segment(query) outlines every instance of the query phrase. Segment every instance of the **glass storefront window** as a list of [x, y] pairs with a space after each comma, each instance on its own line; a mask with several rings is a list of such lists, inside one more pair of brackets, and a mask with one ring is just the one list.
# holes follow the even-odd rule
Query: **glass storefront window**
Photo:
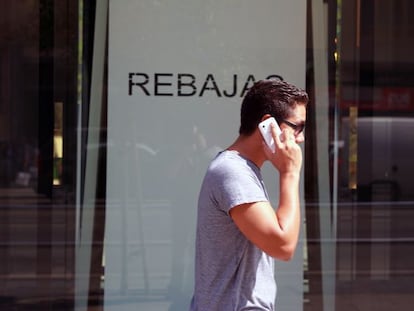
[[7, 1], [2, 2], [0, 13], [0, 131], [1, 156], [0, 165], [0, 216], [1, 220], [0, 231], [0, 309], [7, 310], [73, 309], [73, 298], [75, 222], [76, 154], [74, 134], [77, 128], [76, 111], [76, 59], [72, 56], [77, 54], [77, 3], [72, 1]]
[[[413, 136], [408, 134], [412, 126], [413, 114], [413, 79], [407, 72], [412, 69], [411, 53], [414, 47], [410, 42], [413, 23], [405, 11], [413, 8], [410, 1], [362, 1], [327, 1], [324, 13], [314, 11], [312, 18], [327, 14], [326, 46], [328, 53], [323, 60], [327, 67], [326, 78], [318, 67], [318, 54], [313, 59], [314, 81], [308, 81], [310, 87], [315, 87], [316, 106], [320, 105], [319, 99], [329, 99], [329, 135], [329, 173], [322, 184], [321, 161], [327, 159], [317, 151], [314, 159], [317, 169], [307, 167], [307, 201], [309, 214], [307, 220], [309, 260], [309, 292], [306, 296], [310, 301], [304, 306], [310, 310], [318, 309], [329, 310], [369, 309], [384, 310], [391, 308], [390, 301], [399, 309], [407, 309], [412, 300], [406, 285], [413, 277], [413, 267], [411, 263], [413, 231], [406, 220], [412, 212], [412, 165], [408, 162], [411, 157]], [[330, 189], [327, 206], [321, 199], [321, 186]], [[310, 150], [312, 144], [318, 144], [325, 134], [317, 134], [312, 142], [307, 142]], [[313, 41], [312, 53], [318, 53], [319, 47], [317, 34]], [[312, 22], [314, 37], [319, 22], [315, 18]], [[315, 128], [318, 132], [318, 112], [315, 108]], [[329, 95], [323, 97], [318, 91], [325, 89]], [[317, 179], [320, 185], [316, 189], [311, 183]], [[316, 238], [321, 239], [319, 243], [309, 242]]]
[[[414, 281], [414, 228], [411, 224], [414, 204], [414, 135], [413, 20], [414, 1], [406, 0], [300, 1], [252, 4], [248, 1], [215, 2], [119, 1], [50, 0], [20, 1], [4, 0], [0, 15], [0, 310], [185, 310], [192, 293], [193, 240], [195, 233], [195, 206], [199, 182], [209, 159], [236, 135], [241, 96], [253, 81], [271, 76], [302, 83], [312, 98], [308, 110], [302, 187], [304, 220], [300, 246], [293, 262], [276, 265], [283, 310], [408, 310], [414, 301], [410, 284]], [[263, 28], [268, 29], [273, 42], [262, 40]], [[248, 19], [250, 23], [239, 23], [240, 16]], [[121, 70], [122, 60], [130, 63]], [[230, 123], [228, 131], [220, 127]], [[293, 70], [290, 74], [281, 64]]]

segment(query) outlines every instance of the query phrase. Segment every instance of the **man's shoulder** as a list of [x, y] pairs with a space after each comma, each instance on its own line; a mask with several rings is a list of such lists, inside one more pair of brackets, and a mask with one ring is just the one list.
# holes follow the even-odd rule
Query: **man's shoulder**
[[220, 169], [228, 167], [230, 168], [236, 166], [238, 167], [243, 166], [249, 166], [249, 160], [243, 158], [238, 152], [226, 150], [219, 153], [218, 154], [211, 162], [210, 167], [211, 169], [215, 169], [219, 168]]
[[241, 157], [237, 154], [232, 152], [227, 151], [223, 151], [216, 156], [211, 162], [209, 166], [207, 171], [207, 175], [214, 179], [219, 178], [219, 179], [229, 177], [233, 178], [239, 176], [240, 174], [244, 175], [247, 171], [249, 175], [252, 173], [250, 168], [246, 160]]

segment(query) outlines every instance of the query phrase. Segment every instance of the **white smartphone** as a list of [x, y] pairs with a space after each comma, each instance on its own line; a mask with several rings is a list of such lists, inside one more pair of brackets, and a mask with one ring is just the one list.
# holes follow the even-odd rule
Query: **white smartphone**
[[272, 151], [273, 152], [275, 152], [275, 143], [272, 135], [271, 128], [270, 124], [275, 124], [277, 134], [279, 135], [282, 133], [276, 121], [273, 117], [271, 117], [259, 123], [258, 127], [266, 143]]

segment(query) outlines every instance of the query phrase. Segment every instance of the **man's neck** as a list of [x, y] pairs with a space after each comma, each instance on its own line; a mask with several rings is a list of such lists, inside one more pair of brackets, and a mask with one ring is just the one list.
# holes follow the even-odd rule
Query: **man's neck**
[[260, 133], [256, 132], [249, 136], [241, 135], [235, 140], [233, 144], [228, 147], [227, 150], [232, 150], [238, 152], [242, 156], [248, 159], [254, 163], [260, 168], [263, 164], [266, 159], [264, 155], [261, 137], [257, 137]]

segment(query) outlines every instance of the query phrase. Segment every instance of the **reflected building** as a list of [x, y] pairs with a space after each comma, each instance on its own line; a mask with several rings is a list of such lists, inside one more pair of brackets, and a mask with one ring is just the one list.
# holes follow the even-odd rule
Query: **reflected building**
[[[207, 163], [222, 146], [221, 139], [228, 136], [215, 123], [237, 124], [238, 119], [226, 120], [240, 96], [259, 75], [237, 74], [246, 68], [231, 67], [226, 74], [229, 84], [220, 81], [220, 76], [195, 67], [180, 73], [152, 70], [151, 81], [145, 81], [145, 72], [128, 74], [118, 79], [110, 69], [110, 44], [124, 31], [110, 26], [115, 1], [53, 0], [21, 1], [4, 0], [0, 12], [0, 261], [0, 310], [183, 310], [192, 293], [193, 248], [196, 193]], [[283, 275], [284, 264], [280, 283], [294, 284], [293, 290], [302, 300], [284, 296], [281, 300], [286, 310], [291, 299], [304, 310], [368, 310], [409, 309], [413, 302], [414, 260], [414, 226], [410, 223], [414, 215], [414, 135], [413, 18], [414, 2], [407, 0], [388, 0], [317, 1], [303, 3], [304, 29], [294, 23], [288, 26], [305, 34], [306, 61], [304, 69], [306, 88], [311, 97], [307, 119], [303, 187], [304, 223], [300, 249], [297, 256], [302, 271]], [[126, 96], [134, 96], [144, 88], [148, 92], [180, 104], [167, 106], [151, 105], [149, 114], [130, 115], [121, 120], [113, 120], [110, 92], [122, 92]], [[181, 27], [204, 33], [218, 14], [219, 3], [203, 3], [205, 11], [197, 12], [204, 18], [197, 21], [188, 16]], [[194, 104], [201, 97], [200, 92], [230, 101], [211, 121], [207, 113], [215, 104], [207, 98], [206, 105]], [[160, 113], [167, 117], [151, 132], [140, 131], [137, 123], [148, 129]], [[117, 124], [125, 124], [126, 131], [119, 133], [120, 140], [108, 135]], [[257, 18], [271, 13], [258, 6], [248, 13]], [[184, 1], [180, 10], [195, 10], [203, 5]], [[214, 34], [236, 31], [224, 25], [222, 29], [208, 28]], [[156, 38], [146, 29], [145, 42], [154, 44]], [[268, 74], [287, 79], [283, 72], [271, 68]], [[156, 15], [137, 15], [140, 20], [151, 20]], [[177, 47], [160, 45], [161, 49], [175, 51]], [[163, 3], [153, 0], [152, 5], [158, 10]], [[207, 56], [197, 62], [210, 64]], [[243, 5], [233, 3], [240, 13]], [[124, 1], [132, 8], [135, 1]], [[130, 133], [136, 140], [125, 139]], [[188, 117], [198, 115], [197, 122]], [[122, 192], [111, 192], [120, 187]], [[196, 42], [206, 38], [200, 35]]]

